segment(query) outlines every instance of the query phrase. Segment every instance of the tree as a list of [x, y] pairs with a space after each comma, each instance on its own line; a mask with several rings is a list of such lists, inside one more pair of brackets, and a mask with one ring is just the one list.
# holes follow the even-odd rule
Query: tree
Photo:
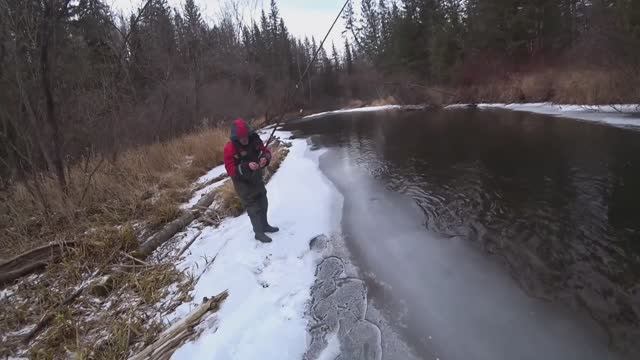
[[202, 73], [203, 39], [205, 31], [201, 14], [198, 7], [193, 0], [186, 0], [183, 7], [184, 21], [182, 29], [186, 60], [193, 82], [193, 94], [194, 104], [192, 116], [192, 121], [196, 123], [200, 115], [200, 89], [202, 85]]
[[340, 58], [334, 43], [332, 41], [332, 54], [333, 66], [336, 71], [339, 71], [341, 66], [340, 65]]
[[346, 70], [349, 75], [353, 73], [353, 59], [351, 50], [351, 46], [348, 41], [348, 39], [345, 39], [345, 64]]
[[380, 54], [380, 47], [381, 43], [380, 32], [381, 25], [380, 16], [373, 0], [361, 0], [361, 10], [362, 16], [361, 23], [357, 30], [360, 33], [359, 38], [359, 43], [361, 44], [362, 50], [372, 61], [377, 62]]

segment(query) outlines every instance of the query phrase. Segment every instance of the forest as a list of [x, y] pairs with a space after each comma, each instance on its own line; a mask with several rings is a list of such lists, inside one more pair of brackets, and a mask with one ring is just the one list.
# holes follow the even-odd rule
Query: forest
[[[198, 231], [179, 253], [171, 249], [176, 234], [190, 224], [215, 228], [228, 218], [243, 214], [243, 206], [226, 174], [213, 171], [221, 164], [230, 121], [242, 116], [256, 128], [277, 121], [285, 114], [290, 118], [319, 111], [375, 104], [417, 104], [438, 107], [456, 103], [511, 102], [551, 102], [569, 104], [640, 104], [640, 0], [359, 0], [337, 1], [335, 12], [341, 25], [340, 42], [327, 42], [312, 36], [293, 36], [276, 0], [256, 8], [256, 0], [225, 0], [213, 19], [204, 10], [205, 0], [185, 0], [178, 6], [167, 0], [142, 0], [130, 14], [111, 7], [109, 0], [0, 0], [0, 291], [0, 333], [12, 335], [0, 344], [0, 357], [22, 353], [34, 358], [56, 358], [65, 354], [93, 354], [91, 358], [119, 359], [157, 338], [164, 326], [156, 315], [188, 300], [197, 279], [177, 268], [178, 259], [203, 231]], [[283, 139], [270, 144], [274, 155], [267, 177], [273, 176], [288, 155], [290, 143]], [[95, 317], [95, 304], [107, 299], [116, 305]], [[169, 287], [177, 290], [172, 300], [157, 306]]]
[[343, 44], [325, 44], [297, 96], [286, 104], [283, 99], [299, 79], [318, 48], [320, 39], [292, 37], [275, 0], [254, 20], [247, 20], [241, 2], [227, 2], [216, 21], [205, 21], [196, 1], [186, 0], [181, 8], [173, 8], [164, 0], [145, 0], [133, 14], [121, 15], [101, 0], [0, 0], [0, 155], [3, 186], [37, 169], [45, 169], [57, 177], [61, 187], [66, 186], [65, 165], [99, 153], [114, 159], [121, 150], [132, 146], [170, 139], [185, 132], [240, 116], [270, 116], [283, 111], [341, 105], [355, 99], [368, 100], [393, 96], [396, 101], [407, 103], [438, 103], [496, 101], [513, 102], [550, 101], [573, 103], [608, 103], [635, 102], [640, 98], [637, 85], [640, 78], [640, 3], [632, 0], [375, 0], [349, 1], [341, 19], [346, 29]]

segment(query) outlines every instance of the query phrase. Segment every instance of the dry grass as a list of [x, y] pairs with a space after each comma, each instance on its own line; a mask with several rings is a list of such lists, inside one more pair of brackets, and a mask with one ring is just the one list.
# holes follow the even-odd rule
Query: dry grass
[[506, 79], [459, 89], [455, 92], [459, 95], [454, 101], [479, 103], [486, 102], [501, 102], [505, 103], [524, 102], [550, 102], [570, 104], [602, 104], [635, 103], [640, 102], [640, 90], [635, 86], [640, 80], [636, 74], [619, 71], [584, 69], [562, 69], [560, 70], [548, 70], [524, 74], [516, 74]]
[[268, 182], [275, 173], [280, 167], [282, 163], [288, 154], [290, 149], [283, 143], [279, 142], [273, 146], [272, 151], [272, 158], [270, 163], [265, 172], [265, 182]]
[[[29, 347], [29, 357], [37, 359], [61, 358], [73, 352], [79, 358], [112, 359], [125, 358], [131, 344], [153, 337], [160, 325], [152, 318], [158, 311], [151, 311], [152, 315], [141, 317], [140, 313], [150, 309], [165, 296], [169, 284], [185, 282], [185, 275], [170, 265], [140, 267], [125, 256], [139, 246], [139, 235], [142, 230], [153, 230], [174, 219], [180, 214], [178, 205], [188, 198], [191, 183], [200, 175], [222, 162], [222, 151], [229, 132], [225, 129], [209, 129], [181, 137], [169, 142], [145, 146], [122, 153], [115, 161], [91, 160], [68, 169], [69, 188], [66, 194], [62, 193], [53, 179], [42, 176], [36, 181], [18, 184], [0, 194], [0, 258], [9, 257], [41, 244], [61, 240], [81, 240], [81, 245], [66, 252], [58, 262], [49, 265], [45, 273], [12, 286], [13, 296], [1, 299], [0, 334], [15, 334], [0, 346], [0, 357], [16, 354], [15, 350], [23, 347], [18, 331], [38, 322], [44, 314], [54, 313], [53, 320]], [[107, 291], [82, 295], [72, 308], [59, 305], [82, 284], [97, 275], [115, 272]], [[103, 309], [104, 302], [98, 296], [109, 296], [108, 303], [120, 305], [117, 309]], [[131, 267], [118, 268], [124, 262]], [[101, 343], [96, 343], [96, 339], [106, 339]]]
[[363, 101], [358, 99], [352, 99], [354, 100], [350, 100], [346, 105], [346, 108], [357, 108], [365, 106], [367, 104]]
[[349, 109], [354, 108], [358, 108], [368, 106], [376, 106], [393, 105], [397, 105], [400, 103], [398, 99], [393, 96], [388, 96], [386, 97], [381, 97], [377, 99], [370, 101], [365, 101], [358, 99], [352, 99], [345, 103], [344, 107]]
[[[138, 245], [131, 227], [114, 228], [110, 227], [92, 232], [88, 241], [81, 247], [66, 254], [62, 261], [49, 266], [46, 273], [12, 287], [13, 295], [0, 300], [3, 313], [0, 317], [0, 333], [7, 334], [7, 341], [0, 346], [0, 356], [16, 355], [15, 350], [21, 347], [21, 338], [16, 331], [37, 323], [44, 314], [52, 312], [54, 316], [52, 321], [28, 348], [28, 357], [36, 359], [50, 359], [65, 358], [72, 353], [78, 359], [117, 359], [126, 358], [133, 344], [150, 343], [162, 328], [158, 315], [171, 311], [175, 306], [189, 299], [188, 294], [193, 285], [193, 279], [176, 268], [171, 258], [169, 262], [150, 262], [146, 266], [119, 256]], [[98, 270], [105, 272], [110, 271], [113, 275], [109, 292], [96, 293], [88, 290], [84, 292], [72, 307], [59, 305], [80, 283], [86, 283]], [[123, 268], [122, 262], [130, 267]]]
[[238, 216], [243, 213], [244, 207], [239, 197], [236, 192], [234, 187], [232, 181], [227, 181], [218, 191], [221, 204], [219, 210], [224, 214], [228, 216]]
[[395, 97], [391, 96], [386, 96], [388, 97], [384, 98], [377, 99], [373, 101], [368, 105], [373, 106], [377, 106], [394, 105], [398, 105], [399, 103], [397, 99]]
[[[22, 355], [37, 359], [54, 359], [72, 356], [79, 359], [121, 359], [154, 340], [164, 326], [159, 319], [190, 298], [189, 294], [195, 282], [194, 277], [175, 268], [170, 246], [157, 252], [143, 263], [125, 255], [137, 249], [141, 229], [152, 230], [173, 219], [180, 213], [177, 206], [189, 194], [186, 190], [197, 176], [221, 162], [221, 151], [226, 140], [226, 131], [211, 130], [178, 139], [166, 144], [157, 144], [123, 154], [116, 164], [106, 164], [97, 172], [85, 201], [80, 203], [71, 194], [63, 200], [70, 208], [55, 207], [50, 203], [50, 214], [43, 213], [24, 186], [17, 186], [8, 197], [12, 201], [6, 208], [21, 205], [27, 206], [6, 231], [15, 231], [13, 242], [28, 234], [35, 234], [42, 241], [50, 238], [42, 234], [53, 234], [59, 239], [67, 237], [82, 240], [80, 246], [68, 250], [57, 263], [49, 265], [46, 272], [9, 287], [11, 296], [0, 298], [0, 333], [7, 334], [7, 340], [0, 344], [0, 357]], [[218, 217], [239, 215], [244, 211], [230, 181], [219, 190]], [[46, 314], [54, 314], [52, 322], [25, 349], [21, 334]], [[273, 149], [273, 159], [264, 176], [267, 181], [280, 166], [288, 151], [285, 144], [277, 142]], [[61, 306], [64, 300], [79, 287], [91, 284], [70, 306]], [[52, 190], [47, 199], [58, 197], [54, 184], [48, 184]], [[110, 274], [108, 282], [96, 284], [102, 274]], [[50, 220], [56, 215], [57, 222]]]
[[[222, 150], [227, 140], [227, 129], [210, 129], [181, 137], [169, 142], [150, 145], [125, 152], [114, 161], [96, 159], [71, 167], [68, 172], [69, 186], [67, 194], [61, 192], [54, 179], [42, 176], [36, 181], [16, 184], [7, 192], [1, 193], [0, 219], [0, 258], [6, 258], [43, 243], [59, 240], [69, 240], [82, 237], [85, 232], [97, 226], [117, 225], [132, 221], [149, 221], [156, 226], [171, 220], [178, 215], [175, 205], [187, 197], [189, 184], [200, 175], [223, 161]], [[93, 169], [97, 169], [92, 176]]]

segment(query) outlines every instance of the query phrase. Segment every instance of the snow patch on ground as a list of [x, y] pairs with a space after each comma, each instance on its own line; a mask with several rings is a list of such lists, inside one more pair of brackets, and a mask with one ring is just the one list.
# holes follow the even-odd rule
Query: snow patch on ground
[[[274, 243], [262, 244], [254, 240], [249, 218], [245, 215], [225, 220], [217, 229], [205, 228], [179, 267], [192, 270], [198, 279], [193, 292], [194, 302], [181, 305], [167, 320], [174, 321], [184, 317], [197, 306], [204, 297], [214, 296], [225, 290], [229, 290], [229, 297], [216, 315], [217, 321], [211, 322], [200, 338], [181, 347], [171, 358], [179, 360], [212, 358], [219, 359], [301, 359], [308, 344], [306, 308], [310, 297], [310, 289], [314, 282], [316, 265], [321, 256], [309, 249], [309, 240], [320, 234], [331, 234], [339, 231], [342, 205], [342, 196], [318, 168], [318, 159], [322, 152], [309, 150], [305, 139], [293, 140], [289, 155], [267, 186], [270, 205], [269, 210], [270, 221], [281, 228], [281, 232], [273, 235]], [[280, 138], [287, 138], [291, 134], [278, 131]]]
[[227, 172], [223, 164], [212, 169], [206, 174], [200, 177], [196, 182], [196, 184], [203, 184], [208, 182], [220, 176]]
[[195, 206], [202, 197], [203, 196], [225, 184], [228, 178], [224, 179], [209, 185], [195, 192], [189, 201], [181, 206], [181, 209], [190, 209]]
[[9, 297], [13, 295], [14, 291], [11, 289], [4, 289], [0, 290], [0, 300], [2, 300]]
[[[632, 128], [640, 127], [640, 105], [636, 104], [598, 105], [567, 105], [547, 103], [499, 104], [478, 104], [477, 107], [481, 109], [503, 109], [517, 111], [522, 111], [555, 116], [570, 118], [578, 120], [601, 123], [619, 127]], [[445, 109], [451, 109], [467, 107], [470, 105], [464, 104], [456, 104], [445, 107]]]
[[403, 106], [399, 105], [386, 105], [382, 106], [373, 106], [357, 108], [347, 109], [342, 109], [333, 111], [329, 111], [310, 115], [304, 117], [303, 119], [307, 119], [330, 115], [345, 113], [362, 112], [390, 111], [391, 110], [400, 110], [404, 108]]

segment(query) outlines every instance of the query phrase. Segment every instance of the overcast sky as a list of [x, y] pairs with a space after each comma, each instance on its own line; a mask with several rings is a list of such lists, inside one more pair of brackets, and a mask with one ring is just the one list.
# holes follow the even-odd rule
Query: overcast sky
[[[297, 37], [314, 36], [320, 42], [344, 3], [343, 0], [276, 0], [281, 14], [290, 32]], [[225, 0], [195, 0], [202, 12], [205, 19], [212, 22], [219, 17], [221, 5]], [[137, 8], [142, 4], [144, 0], [104, 0], [116, 11], [120, 10], [129, 13], [132, 9]], [[246, 18], [253, 16], [257, 18], [263, 5], [267, 12], [269, 8], [270, 0], [243, 0], [244, 3], [252, 3], [245, 11]], [[330, 51], [331, 41], [335, 41], [336, 47], [341, 50], [344, 42], [341, 33], [344, 29], [344, 22], [340, 19], [327, 41], [326, 49]], [[181, 8], [184, 0], [168, 0], [170, 6]]]

